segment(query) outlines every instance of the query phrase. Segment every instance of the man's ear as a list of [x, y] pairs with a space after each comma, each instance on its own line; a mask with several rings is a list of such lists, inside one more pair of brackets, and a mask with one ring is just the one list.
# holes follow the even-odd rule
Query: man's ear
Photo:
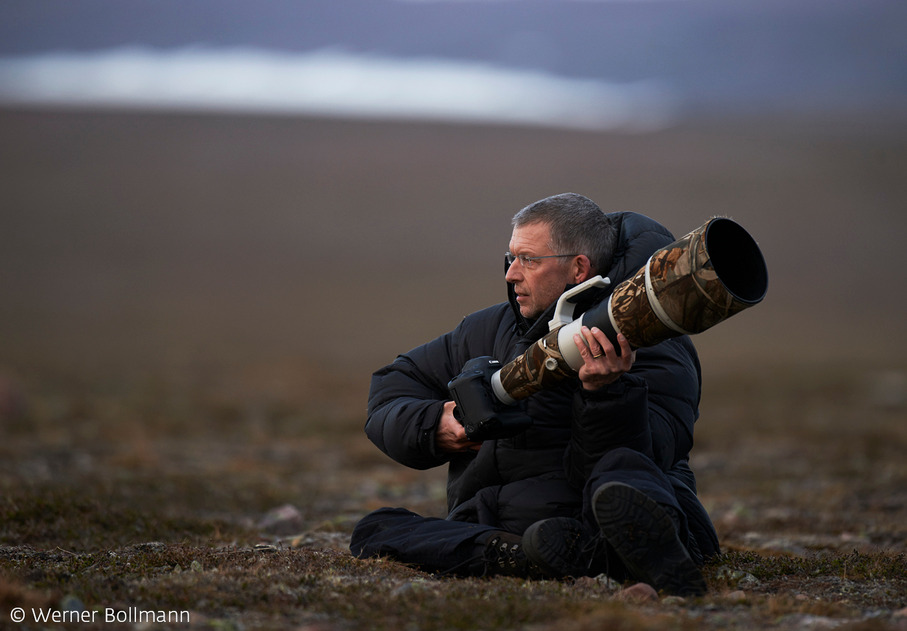
[[591, 263], [591, 260], [585, 255], [578, 255], [574, 260], [573, 264], [574, 266], [574, 282], [578, 284], [596, 275]]

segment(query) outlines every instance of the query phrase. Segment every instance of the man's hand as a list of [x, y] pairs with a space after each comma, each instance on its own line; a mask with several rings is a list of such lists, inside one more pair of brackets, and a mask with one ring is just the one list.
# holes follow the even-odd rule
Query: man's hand
[[596, 327], [590, 328], [583, 326], [580, 334], [574, 334], [574, 341], [585, 363], [579, 368], [578, 375], [584, 389], [588, 391], [595, 390], [614, 382], [623, 374], [630, 370], [636, 357], [636, 351], [631, 351], [628, 341], [623, 335], [618, 334], [618, 341], [621, 354], [618, 356], [613, 345], [604, 333]]
[[465, 428], [454, 416], [453, 411], [455, 407], [455, 401], [448, 401], [444, 403], [442, 413], [436, 434], [436, 446], [439, 451], [450, 453], [462, 453], [470, 451], [478, 451], [482, 443], [469, 440], [466, 435]]

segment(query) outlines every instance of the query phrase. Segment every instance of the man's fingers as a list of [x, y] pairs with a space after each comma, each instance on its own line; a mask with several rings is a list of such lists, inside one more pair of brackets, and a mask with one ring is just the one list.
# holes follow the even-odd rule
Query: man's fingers
[[587, 343], [581, 335], [577, 333], [578, 334], [574, 334], [574, 342], [580, 354], [584, 361], [591, 357], [591, 354], [588, 347]]
[[622, 334], [618, 334], [617, 340], [621, 350], [621, 358], [626, 362], [632, 363], [635, 359], [635, 351], [633, 351], [626, 337]]
[[598, 345], [600, 346], [602, 355], [613, 354], [615, 350], [613, 345], [610, 340], [602, 330], [597, 327], [593, 327], [591, 332]]

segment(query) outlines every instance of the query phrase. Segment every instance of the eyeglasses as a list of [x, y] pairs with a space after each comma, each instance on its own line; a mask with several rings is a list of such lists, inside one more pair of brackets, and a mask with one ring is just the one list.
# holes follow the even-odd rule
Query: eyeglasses
[[563, 258], [577, 256], [576, 254], [564, 254], [537, 256], [533, 257], [520, 254], [521, 255], [515, 255], [508, 251], [509, 252], [505, 252], [505, 264], [508, 267], [518, 260], [524, 269], [532, 269], [536, 267], [538, 260], [552, 258]]

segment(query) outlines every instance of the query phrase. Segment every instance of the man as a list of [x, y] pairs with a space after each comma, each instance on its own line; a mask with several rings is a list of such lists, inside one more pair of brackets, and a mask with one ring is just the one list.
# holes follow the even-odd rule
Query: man
[[[470, 575], [509, 574], [539, 578], [607, 574], [618, 580], [634, 579], [673, 594], [699, 595], [707, 588], [698, 567], [719, 550], [716, 532], [695, 493], [695, 479], [688, 465], [700, 393], [700, 370], [695, 348], [685, 335], [634, 351], [619, 337], [617, 350], [600, 330], [584, 328], [574, 340], [584, 362], [575, 379], [567, 379], [518, 403], [533, 425], [514, 437], [473, 443], [455, 416], [447, 385], [471, 358], [489, 356], [508, 363], [546, 333], [556, 300], [568, 288], [599, 274], [610, 277], [612, 288], [635, 273], [655, 250], [675, 240], [662, 225], [635, 213], [606, 214], [589, 198], [568, 192], [535, 202], [515, 214], [507, 261], [508, 301], [467, 316], [456, 329], [403, 355], [373, 375], [365, 433], [386, 455], [417, 470], [448, 464], [448, 518], [426, 518], [401, 508], [384, 508], [367, 515], [354, 529], [350, 549], [357, 556], [388, 556], [429, 571]], [[606, 297], [610, 289], [584, 293], [578, 313]]]

